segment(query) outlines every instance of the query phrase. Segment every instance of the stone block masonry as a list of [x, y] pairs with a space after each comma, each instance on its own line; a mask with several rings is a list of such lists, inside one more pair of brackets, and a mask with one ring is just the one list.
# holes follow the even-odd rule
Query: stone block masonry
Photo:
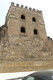
[[18, 72], [25, 71], [41, 70], [44, 69], [53, 69], [53, 64], [51, 64], [53, 60], [53, 40], [49, 37], [47, 37], [46, 33], [44, 20], [43, 17], [42, 11], [36, 10], [33, 8], [32, 10], [31, 6], [29, 9], [26, 5], [25, 8], [23, 5], [19, 6], [19, 4], [16, 4], [16, 7], [13, 2], [12, 2], [8, 11], [7, 16], [6, 14], [5, 24], [0, 27], [0, 72], [15, 72], [20, 71]]

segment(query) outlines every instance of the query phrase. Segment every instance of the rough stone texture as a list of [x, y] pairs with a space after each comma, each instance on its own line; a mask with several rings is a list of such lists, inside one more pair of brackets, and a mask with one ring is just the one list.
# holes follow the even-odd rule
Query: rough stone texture
[[[28, 8], [23, 8], [23, 6], [19, 7], [19, 5], [18, 3], [15, 7], [13, 2], [12, 4], [11, 2], [11, 5], [8, 11], [5, 22], [5, 26], [4, 24], [1, 28], [0, 26], [0, 72], [9, 72], [24, 71], [40, 70], [43, 69], [53, 69], [53, 61], [52, 63], [53, 59], [53, 40], [49, 37], [47, 37], [46, 33], [45, 26], [43, 18], [42, 12], [34, 9], [32, 10], [31, 8], [27, 9]], [[22, 26], [25, 27], [26, 31], [26, 33], [22, 33], [20, 30], [20, 29]], [[38, 30], [38, 34], [36, 34], [38, 35], [34, 34], [33, 30], [36, 29]], [[25, 16], [25, 20], [21, 19], [21, 15], [24, 14]], [[36, 22], [34, 22], [32, 21], [32, 17], [35, 17], [36, 18]]]

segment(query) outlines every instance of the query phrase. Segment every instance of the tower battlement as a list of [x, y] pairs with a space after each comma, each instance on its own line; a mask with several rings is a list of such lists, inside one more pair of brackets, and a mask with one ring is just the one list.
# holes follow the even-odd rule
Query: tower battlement
[[13, 2], [11, 2], [11, 6], [17, 7], [18, 9], [18, 7], [21, 8], [26, 9], [30, 11], [39, 12], [37, 13], [42, 13], [42, 11], [40, 10], [36, 10], [34, 7], [33, 10], [30, 6], [29, 9], [26, 5], [24, 8], [24, 5], [21, 5], [21, 6], [18, 4], [14, 5], [16, 4]]
[[29, 9], [26, 5], [24, 8], [24, 5], [21, 5], [21, 6], [18, 4], [17, 3], [16, 6], [14, 2], [11, 2], [11, 4], [6, 16], [6, 18], [7, 18], [10, 12], [11, 7], [13, 7], [17, 9], [17, 8], [22, 9], [33, 12], [37, 13], [42, 14], [42, 11], [40, 10], [36, 10], [34, 7], [33, 10], [30, 6]]

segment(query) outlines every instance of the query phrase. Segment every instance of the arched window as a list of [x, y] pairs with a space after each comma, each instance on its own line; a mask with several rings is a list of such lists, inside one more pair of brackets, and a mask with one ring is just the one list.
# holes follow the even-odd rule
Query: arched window
[[25, 15], [21, 15], [21, 19], [25, 19]]
[[34, 34], [38, 35], [36, 34], [38, 34], [38, 30], [36, 29], [34, 29]]
[[33, 22], [36, 22], [36, 18], [34, 16], [32, 19]]
[[21, 27], [21, 32], [24, 33], [25, 33], [25, 28], [23, 27]]

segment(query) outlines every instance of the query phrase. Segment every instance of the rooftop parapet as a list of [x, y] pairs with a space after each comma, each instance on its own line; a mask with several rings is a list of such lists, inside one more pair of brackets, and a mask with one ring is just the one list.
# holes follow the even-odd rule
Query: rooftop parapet
[[21, 9], [22, 8], [25, 6], [21, 5]]
[[14, 6], [14, 2], [11, 2], [11, 6]]
[[32, 10], [31, 6], [30, 8], [29, 6], [29, 10]]
[[49, 38], [47, 39], [53, 41], [53, 39], [48, 36], [47, 38]]
[[16, 7], [19, 7], [19, 4], [16, 4]]
[[28, 10], [34, 12], [41, 14], [42, 14], [42, 11], [38, 10], [37, 11], [34, 7], [33, 10], [30, 6], [29, 9], [26, 5], [25, 8], [22, 4], [21, 6], [18, 4], [15, 5], [14, 2], [11, 2], [11, 5], [7, 13], [6, 18], [7, 19], [8, 19], [9, 13], [12, 6], [18, 8], [22, 8], [26, 10]]
[[33, 8], [33, 11], [35, 11], [35, 8]]
[[43, 13], [42, 12], [41, 10], [36, 10], [34, 7], [33, 10], [30, 6], [29, 9], [26, 5], [25, 8], [22, 4], [21, 7], [19, 4], [15, 4], [17, 5], [15, 6], [14, 2], [11, 2], [11, 6], [22, 8], [27, 10], [39, 13]]
[[25, 10], [26, 9], [29, 7], [25, 6]]

